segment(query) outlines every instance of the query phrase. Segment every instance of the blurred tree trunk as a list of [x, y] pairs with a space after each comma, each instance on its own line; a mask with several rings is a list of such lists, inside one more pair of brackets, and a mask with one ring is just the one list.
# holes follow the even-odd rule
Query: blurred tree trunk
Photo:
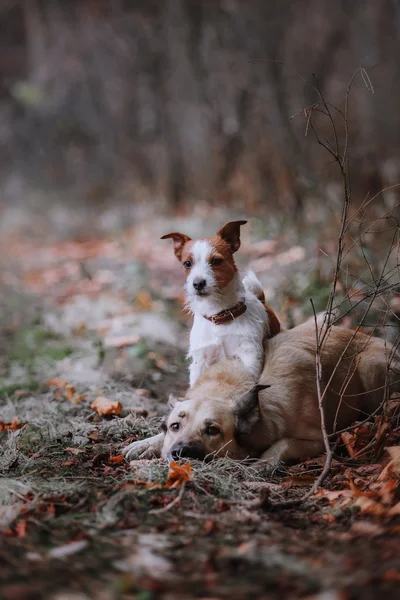
[[[352, 92], [350, 150], [356, 173], [366, 186], [355, 186], [356, 197], [374, 192], [382, 183], [395, 181], [399, 175], [398, 146], [400, 122], [397, 108], [400, 40], [399, 3], [394, 0], [341, 0], [333, 4], [328, 0], [283, 0], [279, 3], [254, 0], [250, 3], [243, 0], [73, 0], [12, 0], [0, 6], [0, 153], [9, 155], [20, 172], [40, 186], [70, 186], [78, 196], [95, 200], [106, 199], [115, 191], [137, 200], [166, 199], [178, 206], [200, 200], [231, 203], [247, 212], [258, 212], [263, 205], [301, 215], [305, 198], [337, 177], [324, 152], [311, 140], [304, 140], [304, 118], [290, 118], [317, 100], [316, 94], [302, 78], [312, 80], [313, 74], [328, 100], [341, 109], [349, 79], [359, 66], [367, 67], [375, 87], [375, 96], [367, 94], [361, 81], [356, 83]], [[343, 142], [343, 128], [338, 124], [338, 136]]]

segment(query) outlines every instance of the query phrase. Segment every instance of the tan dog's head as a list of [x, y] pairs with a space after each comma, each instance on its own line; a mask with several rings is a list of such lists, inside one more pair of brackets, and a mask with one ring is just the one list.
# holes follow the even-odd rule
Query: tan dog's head
[[193, 240], [184, 234], [175, 232], [164, 235], [161, 239], [173, 238], [175, 255], [185, 268], [186, 276], [186, 291], [188, 298], [203, 298], [217, 294], [231, 282], [237, 270], [233, 256], [240, 246], [240, 227], [248, 221], [234, 221], [228, 223], [221, 228], [215, 236], [198, 240]]
[[210, 459], [217, 456], [227, 456], [237, 459], [243, 459], [249, 454], [241, 444], [258, 419], [258, 393], [267, 386], [255, 385], [244, 372], [240, 362], [231, 360], [219, 363], [211, 367], [199, 380], [194, 388], [190, 389], [184, 399], [170, 398], [171, 411], [164, 425], [165, 437], [162, 453], [162, 457], [177, 460], [181, 458]]

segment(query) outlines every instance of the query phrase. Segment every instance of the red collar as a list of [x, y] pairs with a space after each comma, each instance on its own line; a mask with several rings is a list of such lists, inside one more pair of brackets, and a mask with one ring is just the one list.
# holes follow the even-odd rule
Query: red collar
[[224, 310], [214, 315], [209, 317], [205, 316], [203, 317], [216, 325], [226, 324], [233, 321], [240, 316], [246, 312], [247, 307], [243, 300], [241, 301], [233, 307], [229, 309]]

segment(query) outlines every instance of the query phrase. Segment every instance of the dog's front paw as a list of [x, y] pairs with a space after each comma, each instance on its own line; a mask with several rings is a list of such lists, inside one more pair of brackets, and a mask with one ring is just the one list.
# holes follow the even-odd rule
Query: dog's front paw
[[155, 456], [154, 450], [151, 444], [148, 440], [139, 440], [128, 445], [127, 447], [123, 449], [123, 453], [127, 460], [138, 459], [151, 458]]
[[125, 456], [126, 460], [138, 459], [142, 459], [159, 458], [164, 439], [164, 434], [160, 433], [152, 437], [134, 442], [130, 444], [122, 451]]

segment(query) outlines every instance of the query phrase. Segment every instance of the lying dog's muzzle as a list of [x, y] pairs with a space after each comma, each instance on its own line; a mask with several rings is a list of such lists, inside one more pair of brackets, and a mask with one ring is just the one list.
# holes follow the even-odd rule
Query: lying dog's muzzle
[[170, 454], [171, 458], [176, 461], [185, 458], [195, 459], [202, 460], [205, 458], [205, 453], [203, 447], [199, 444], [191, 444], [179, 443], [172, 447]]

